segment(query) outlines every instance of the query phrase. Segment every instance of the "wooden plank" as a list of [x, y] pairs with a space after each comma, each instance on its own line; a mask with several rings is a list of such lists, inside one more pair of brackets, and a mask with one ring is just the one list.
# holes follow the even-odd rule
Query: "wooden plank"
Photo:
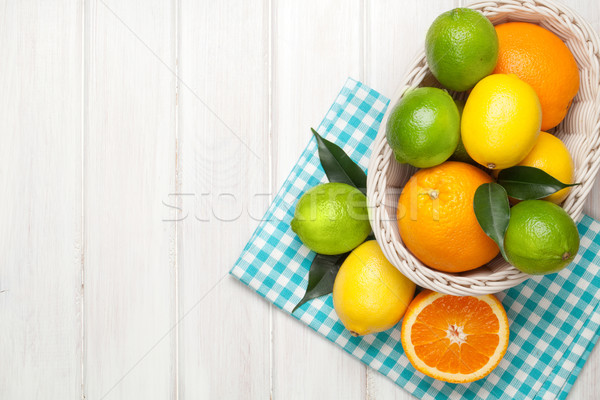
[[[600, 353], [599, 346], [596, 345], [572, 388], [567, 399], [579, 400], [577, 399], [597, 399], [600, 388], [598, 381], [598, 377], [600, 373]], [[600, 32], [600, 3], [596, 0], [571, 0], [563, 2], [585, 19], [598, 32]], [[600, 177], [597, 177], [595, 184], [591, 191], [587, 201], [584, 207], [584, 213], [589, 215], [597, 220], [600, 220]]]
[[0, 397], [7, 399], [67, 398], [74, 399], [81, 395], [81, 186], [82, 16], [81, 2], [66, 1], [46, 2], [41, 0], [24, 2], [1, 1], [0, 47], [4, 50], [0, 62], [0, 129], [3, 143], [0, 147], [0, 185], [3, 195], [0, 210], [0, 251], [2, 258], [0, 265], [0, 352], [4, 366], [0, 375]]
[[179, 279], [179, 316], [183, 319], [179, 328], [179, 391], [181, 399], [268, 399], [270, 394], [270, 305], [227, 274], [268, 207], [270, 190], [269, 103], [269, 1], [243, 2], [231, 0], [215, 2], [182, 1], [180, 6], [179, 60], [181, 81], [179, 85], [179, 162], [180, 192], [190, 195], [180, 196], [181, 206], [178, 243]]
[[[593, 0], [573, 0], [568, 2], [568, 6], [575, 11], [581, 16], [598, 32], [600, 32], [600, 2]], [[600, 220], [600, 174], [596, 179], [595, 185], [592, 189], [584, 208], [584, 212], [597, 220]], [[597, 359], [597, 366], [600, 367], [600, 353], [595, 359]], [[589, 392], [594, 394], [597, 392]]]
[[86, 99], [84, 199], [85, 255], [85, 396], [89, 399], [176, 399], [175, 333], [167, 334], [175, 322], [175, 225], [164, 221], [165, 207], [160, 201], [175, 190], [175, 77], [171, 71], [175, 69], [175, 3], [157, 0], [117, 1], [92, 0], [86, 3], [85, 22]]
[[[318, 125], [348, 77], [361, 78], [363, 56], [361, 28], [363, 15], [362, 1], [340, 1], [331, 2], [309, 1], [300, 2], [274, 1], [273, 9], [273, 131], [275, 154], [274, 189], [279, 188], [310, 138], [310, 128]], [[365, 397], [365, 367], [358, 361], [285, 313], [273, 311], [273, 399], [291, 399], [318, 398], [361, 399]]]
[[[427, 30], [432, 22], [438, 15], [459, 5], [458, 0], [442, 0], [428, 1], [426, 6], [421, 2], [400, 2], [391, 0], [367, 2], [366, 26], [367, 40], [365, 82], [385, 95], [391, 97], [399, 86], [410, 65], [417, 53], [423, 49]], [[369, 368], [367, 374], [367, 399], [385, 399], [408, 400], [414, 398], [388, 378]]]
[[433, 21], [439, 14], [459, 6], [458, 0], [440, 0], [428, 1], [426, 6], [419, 2], [401, 2], [390, 0], [367, 2], [367, 41], [365, 82], [386, 96], [391, 97], [400, 85], [410, 65], [419, 52], [424, 49], [426, 32]]
[[363, 15], [361, 1], [354, 0], [349, 2], [338, 0], [325, 3], [312, 0], [301, 2], [274, 1], [273, 6], [273, 136], [275, 152], [274, 189], [279, 188], [296, 162], [311, 136], [310, 127], [317, 127], [348, 77], [360, 80], [363, 68], [361, 23]]

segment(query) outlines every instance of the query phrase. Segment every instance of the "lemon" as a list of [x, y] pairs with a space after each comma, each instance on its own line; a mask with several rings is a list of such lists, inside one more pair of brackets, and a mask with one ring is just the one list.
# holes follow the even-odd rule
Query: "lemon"
[[411, 90], [405, 94], [391, 112], [386, 125], [386, 140], [394, 152], [396, 160], [401, 163], [407, 163], [419, 168], [427, 168], [443, 163], [453, 154], [459, 140], [460, 118], [457, 107], [450, 95], [442, 89], [430, 87], [422, 87]]
[[329, 255], [340, 254], [350, 251], [363, 242], [369, 234], [371, 229], [368, 217], [366, 199], [365, 195], [357, 189], [344, 183], [324, 183], [316, 186], [305, 193], [297, 203], [294, 216], [290, 224], [292, 229], [306, 246], [317, 253]]
[[457, 91], [464, 91], [472, 88], [478, 81], [491, 73], [495, 68], [498, 57], [499, 41], [493, 25], [484, 15], [479, 12], [466, 8], [457, 8], [442, 14], [436, 18], [428, 30], [426, 37], [426, 58], [431, 71], [441, 84], [450, 89]]
[[461, 121], [461, 131], [463, 143], [469, 155], [478, 163], [491, 169], [503, 169], [516, 165], [524, 159], [534, 147], [540, 131], [541, 121], [541, 108], [539, 100], [533, 88], [513, 74], [494, 74], [482, 79], [473, 89], [466, 102]]
[[342, 264], [334, 282], [333, 293], [333, 302], [336, 313], [346, 328], [355, 336], [368, 334], [386, 330], [397, 324], [404, 314], [413, 297], [416, 286], [387, 260], [375, 239], [364, 243], [355, 249]]
[[508, 227], [505, 236], [505, 249], [509, 262], [524, 273], [531, 274], [548, 274], [556, 272], [567, 266], [576, 256], [580, 243], [578, 231], [574, 222], [566, 212], [559, 206], [551, 202], [539, 200], [527, 200], [519, 203], [511, 208], [511, 214]]
[[[535, 167], [541, 169], [563, 183], [570, 184], [574, 182], [574, 167], [572, 158], [568, 150], [564, 144], [560, 139], [553, 135], [542, 131], [532, 151], [518, 165]], [[547, 196], [543, 199], [554, 203], [559, 204], [567, 197], [571, 188], [569, 187]]]

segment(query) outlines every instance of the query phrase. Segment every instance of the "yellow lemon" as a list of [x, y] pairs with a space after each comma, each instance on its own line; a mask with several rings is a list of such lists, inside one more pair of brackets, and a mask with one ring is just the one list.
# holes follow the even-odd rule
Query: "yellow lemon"
[[338, 316], [346, 328], [355, 336], [368, 334], [386, 330], [397, 324], [404, 314], [413, 297], [415, 289], [415, 284], [407, 278], [387, 260], [378, 244], [374, 239], [363, 243], [351, 252], [340, 268], [335, 280], [333, 290], [333, 304]]
[[[574, 177], [574, 167], [572, 158], [568, 150], [564, 144], [560, 139], [553, 135], [542, 131], [533, 149], [518, 165], [535, 167], [541, 169], [563, 183], [569, 184], [573, 183]], [[542, 199], [559, 204], [566, 198], [570, 190], [570, 186]]]
[[534, 146], [539, 135], [542, 117], [540, 102], [533, 88], [515, 75], [495, 74], [490, 75], [478, 82], [467, 99], [461, 120], [461, 134], [466, 151], [478, 163], [492, 169], [503, 169], [516, 165], [524, 159]]

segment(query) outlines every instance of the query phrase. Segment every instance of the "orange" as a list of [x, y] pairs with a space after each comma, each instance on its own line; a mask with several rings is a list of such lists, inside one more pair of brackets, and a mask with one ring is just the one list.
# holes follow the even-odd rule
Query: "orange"
[[[534, 147], [528, 155], [517, 165], [534, 167], [542, 170], [563, 183], [570, 184], [574, 182], [574, 164], [571, 156], [567, 148], [561, 140], [552, 134], [541, 131]], [[569, 193], [571, 188], [567, 187], [542, 199], [561, 205]], [[511, 198], [511, 203], [516, 203], [519, 201]], [[494, 174], [496, 178], [499, 171], [495, 169]]]
[[473, 201], [475, 191], [482, 184], [492, 182], [492, 178], [483, 171], [471, 165], [460, 162], [449, 161], [435, 167], [419, 170], [406, 184], [400, 196], [397, 213], [399, 232], [406, 247], [420, 260], [429, 267], [446, 272], [460, 272], [474, 269], [488, 262], [498, 254], [499, 248], [482, 230], [474, 214]]
[[564, 119], [573, 99], [579, 88], [579, 73], [574, 56], [560, 38], [553, 33], [535, 24], [520, 22], [511, 22], [495, 26], [499, 41], [499, 56], [494, 73], [515, 74], [521, 79], [533, 87], [539, 98], [542, 109], [542, 130], [547, 130], [556, 126]]
[[476, 296], [452, 296], [427, 290], [420, 293], [410, 304], [403, 320], [401, 331], [401, 341], [405, 352], [412, 365], [419, 371], [438, 380], [454, 383], [466, 383], [480, 379], [488, 375], [499, 363], [507, 350], [509, 339], [509, 327], [506, 313], [502, 305], [493, 295]]

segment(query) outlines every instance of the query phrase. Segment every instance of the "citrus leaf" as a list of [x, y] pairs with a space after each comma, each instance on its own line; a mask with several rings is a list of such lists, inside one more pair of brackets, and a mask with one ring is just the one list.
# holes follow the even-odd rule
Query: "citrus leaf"
[[579, 185], [578, 183], [570, 184], [566, 184], [561, 182], [542, 170], [537, 168], [526, 166], [515, 166], [500, 171], [497, 182], [504, 187], [509, 196], [519, 200], [524, 200], [539, 199], [547, 196], [567, 187]]
[[366, 194], [366, 185], [367, 177], [364, 171], [337, 145], [325, 139], [317, 132], [311, 128], [311, 130], [317, 141], [320, 161], [323, 168], [330, 182], [339, 182], [348, 184], [357, 188], [364, 194]]
[[479, 186], [476, 191], [474, 197], [474, 211], [478, 222], [485, 233], [497, 243], [504, 258], [507, 259], [504, 249], [504, 238], [508, 225], [510, 217], [510, 207], [506, 191], [503, 187], [495, 183], [487, 183]]
[[292, 311], [293, 314], [301, 305], [315, 298], [332, 293], [334, 281], [340, 266], [347, 257], [349, 253], [346, 253], [338, 255], [330, 255], [316, 254], [310, 267], [307, 288], [304, 296]]

